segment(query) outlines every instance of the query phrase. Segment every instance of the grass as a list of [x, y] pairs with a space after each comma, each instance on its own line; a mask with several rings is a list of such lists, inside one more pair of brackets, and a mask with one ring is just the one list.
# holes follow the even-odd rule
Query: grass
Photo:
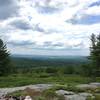
[[[82, 84], [91, 82], [91, 78], [87, 77], [83, 77], [78, 75], [67, 75], [63, 74], [59, 75], [53, 75], [46, 73], [37, 73], [39, 74], [35, 73], [28, 73], [26, 74], [15, 74], [7, 76], [0, 77], [0, 88], [6, 87], [10, 87], [21, 86], [32, 84], [37, 84], [46, 83], [44, 84], [48, 83], [53, 84], [70, 85], [72, 86], [73, 84], [73, 86], [77, 84]], [[99, 77], [95, 80], [99, 82], [100, 82], [100, 78]]]

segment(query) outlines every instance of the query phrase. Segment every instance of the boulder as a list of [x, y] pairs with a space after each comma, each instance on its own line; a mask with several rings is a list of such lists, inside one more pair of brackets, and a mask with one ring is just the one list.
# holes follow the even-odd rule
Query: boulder
[[65, 100], [86, 100], [86, 97], [80, 96], [82, 95], [75, 94], [73, 95], [67, 95], [63, 96], [65, 97]]
[[65, 100], [86, 100], [87, 97], [90, 96], [88, 97], [92, 97], [94, 96], [90, 93], [84, 93], [86, 92], [82, 93], [75, 93], [71, 91], [62, 90], [58, 90], [55, 92], [59, 95], [63, 95], [65, 98]]
[[88, 97], [88, 96], [92, 97], [93, 95], [90, 93], [79, 93], [80, 96]]

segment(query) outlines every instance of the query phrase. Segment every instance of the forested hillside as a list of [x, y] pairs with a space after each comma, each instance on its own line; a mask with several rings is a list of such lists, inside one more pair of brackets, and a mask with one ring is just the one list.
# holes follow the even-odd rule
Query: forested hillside
[[86, 58], [88, 57], [82, 56], [63, 56], [65, 57], [59, 56], [27, 56], [13, 55], [12, 57], [11, 55], [12, 62], [13, 62], [15, 66], [20, 67], [61, 67], [70, 66], [68, 65], [74, 66], [72, 65], [76, 66], [84, 64], [87, 64], [89, 61], [90, 60]]

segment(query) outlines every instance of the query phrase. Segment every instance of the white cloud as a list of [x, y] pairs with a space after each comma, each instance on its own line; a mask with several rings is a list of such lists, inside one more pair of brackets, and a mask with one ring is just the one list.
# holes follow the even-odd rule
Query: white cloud
[[94, 15], [100, 15], [100, 6], [96, 6], [89, 8], [86, 12], [87, 14]]
[[[86, 15], [94, 16], [100, 15], [100, 6], [96, 6], [90, 7], [89, 5], [99, 0], [40, 0], [20, 0], [19, 4], [20, 8], [18, 13], [19, 15], [12, 18], [10, 18], [7, 20], [3, 20], [3, 22], [0, 22], [0, 27], [1, 25], [0, 31], [2, 32], [3, 36], [3, 37], [7, 37], [6, 40], [6, 41], [13, 42], [19, 41], [20, 42], [30, 41], [30, 42], [34, 43], [31, 48], [44, 49], [68, 49], [73, 49], [71, 50], [78, 49], [84, 49], [88, 50], [89, 46], [89, 38], [92, 32], [98, 34], [100, 31], [100, 22], [95, 22], [92, 24], [86, 25], [88, 24], [74, 24], [69, 21], [69, 20], [82, 21], [83, 18], [87, 16]], [[10, 24], [13, 22], [15, 24]], [[17, 21], [17, 25], [16, 27], [16, 23]], [[23, 25], [23, 27], [20, 26]], [[45, 45], [49, 44], [48, 45], [48, 46]], [[10, 50], [12, 48], [11, 46]]]

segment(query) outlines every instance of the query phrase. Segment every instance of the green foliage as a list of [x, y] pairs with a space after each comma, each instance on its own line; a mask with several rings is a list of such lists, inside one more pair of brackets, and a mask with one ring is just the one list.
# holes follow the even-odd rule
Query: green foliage
[[76, 93], [85, 92], [85, 90], [83, 89], [77, 88], [75, 84], [71, 84], [63, 85], [57, 84], [59, 85], [56, 85], [51, 89], [56, 91], [57, 90], [63, 90], [72, 91]]
[[6, 46], [0, 38], [0, 75], [6, 75], [11, 72], [12, 68], [11, 70], [11, 65], [10, 61], [9, 52], [7, 50]]
[[14, 61], [14, 65], [18, 68], [18, 67], [21, 68], [35, 68], [39, 67], [39, 70], [41, 66], [41, 68], [50, 67], [54, 67], [52, 68], [56, 67], [60, 67], [61, 69], [61, 67], [74, 66], [78, 66], [83, 64], [87, 64], [89, 60], [88, 61], [87, 57], [81, 56], [77, 56], [71, 57], [67, 56], [69, 57], [65, 56], [67, 57], [56, 57], [52, 59], [51, 57], [47, 57], [43, 56], [41, 59], [41, 56], [37, 58], [38, 57], [31, 56], [33, 57], [26, 57], [28, 56], [24, 57], [16, 56], [11, 56], [11, 59], [13, 63]]
[[91, 76], [93, 74], [92, 71], [94, 69], [92, 69], [90, 64], [85, 64], [81, 66], [80, 76], [81, 75], [86, 76]]
[[46, 68], [45, 72], [46, 70], [46, 73], [56, 74], [58, 70], [56, 69], [58, 68], [47, 67], [49, 68]]
[[40, 96], [38, 97], [37, 98], [36, 100], [45, 100], [45, 97]]
[[65, 97], [63, 95], [59, 95], [58, 98], [58, 100], [65, 100]]
[[[62, 74], [58, 76], [59, 75], [56, 75], [52, 76], [47, 73], [49, 75], [47, 76], [46, 74], [46, 77], [42, 76], [41, 78], [40, 75], [40, 74], [42, 75], [42, 73], [37, 74], [38, 73], [27, 73], [25, 74], [13, 74], [15, 75], [4, 76], [0, 77], [0, 87], [9, 87], [22, 86], [32, 84], [39, 84], [46, 83], [55, 84], [68, 85], [66, 84], [74, 85], [78, 84], [89, 83], [91, 82], [91, 78], [87, 77], [85, 77], [77, 75], [66, 75]], [[96, 81], [99, 82], [100, 82], [100, 78], [96, 78]]]
[[88, 100], [96, 100], [90, 96], [89, 96], [85, 99]]
[[57, 95], [56, 92], [56, 88], [54, 87], [49, 89], [48, 89], [44, 91], [43, 92], [43, 96], [46, 98], [43, 100], [65, 100], [64, 96], [62, 95]]
[[75, 69], [74, 66], [68, 66], [64, 68], [63, 73], [66, 74], [74, 74], [75, 73]]
[[57, 96], [57, 94], [55, 93], [56, 92], [51, 89], [47, 89], [49, 90], [45, 90], [43, 93], [43, 95], [47, 98], [53, 98]]

